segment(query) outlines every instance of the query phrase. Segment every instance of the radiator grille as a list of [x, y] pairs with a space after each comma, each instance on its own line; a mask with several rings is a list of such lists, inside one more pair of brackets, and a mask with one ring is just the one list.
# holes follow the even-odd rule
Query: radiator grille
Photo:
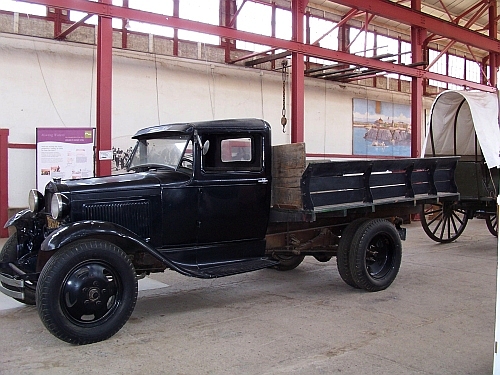
[[144, 238], [148, 238], [150, 231], [150, 203], [146, 201], [132, 202], [117, 202], [109, 203], [87, 204], [83, 205], [83, 212], [86, 220], [96, 220], [112, 222], [118, 224], [127, 228]]

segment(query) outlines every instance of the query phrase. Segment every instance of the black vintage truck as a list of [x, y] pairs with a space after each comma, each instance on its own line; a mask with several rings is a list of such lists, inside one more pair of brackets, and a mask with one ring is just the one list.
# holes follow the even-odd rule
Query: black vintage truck
[[129, 173], [115, 176], [50, 182], [43, 193], [32, 189], [29, 194], [29, 208], [11, 217], [5, 225], [17, 228], [0, 252], [0, 291], [26, 304], [36, 304], [40, 318], [49, 331], [61, 340], [76, 344], [86, 344], [107, 339], [116, 333], [128, 320], [136, 303], [139, 279], [151, 273], [173, 270], [185, 275], [201, 278], [221, 277], [273, 267], [279, 270], [293, 270], [308, 254], [323, 263], [336, 256], [339, 275], [350, 286], [371, 291], [383, 290], [393, 282], [399, 270], [405, 233], [401, 218], [420, 209], [420, 204], [459, 199], [453, 177], [457, 158], [337, 161], [306, 164], [304, 144], [272, 146], [270, 126], [263, 120], [242, 119], [166, 125], [144, 128], [133, 137], [138, 141], [128, 163]]

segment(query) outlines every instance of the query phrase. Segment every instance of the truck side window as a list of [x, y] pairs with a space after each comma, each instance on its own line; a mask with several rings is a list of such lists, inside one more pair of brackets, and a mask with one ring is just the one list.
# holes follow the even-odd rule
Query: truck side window
[[225, 139], [221, 141], [221, 160], [223, 163], [230, 162], [244, 161], [248, 162], [252, 160], [252, 142], [250, 138], [237, 138], [235, 139]]
[[202, 168], [205, 172], [232, 171], [261, 171], [263, 167], [263, 138], [260, 134], [240, 136], [230, 135], [224, 135], [211, 135], [207, 138], [210, 142], [210, 147], [208, 153], [203, 157]]

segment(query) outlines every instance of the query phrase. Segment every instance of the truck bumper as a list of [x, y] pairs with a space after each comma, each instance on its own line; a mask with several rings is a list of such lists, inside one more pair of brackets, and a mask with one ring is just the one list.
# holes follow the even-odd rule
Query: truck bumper
[[25, 296], [24, 289], [25, 291], [25, 282], [23, 279], [19, 279], [12, 276], [4, 273], [0, 273], [0, 292], [10, 297], [14, 298], [18, 300], [24, 300]]

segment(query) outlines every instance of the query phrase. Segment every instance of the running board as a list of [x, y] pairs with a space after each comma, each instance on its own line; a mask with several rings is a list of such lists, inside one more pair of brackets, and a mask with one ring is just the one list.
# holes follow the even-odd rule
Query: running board
[[216, 264], [200, 265], [196, 266], [177, 263], [178, 262], [171, 262], [177, 267], [194, 277], [203, 278], [214, 278], [227, 276], [249, 272], [271, 267], [276, 265], [280, 262], [264, 258], [252, 258], [248, 259], [238, 260]]

